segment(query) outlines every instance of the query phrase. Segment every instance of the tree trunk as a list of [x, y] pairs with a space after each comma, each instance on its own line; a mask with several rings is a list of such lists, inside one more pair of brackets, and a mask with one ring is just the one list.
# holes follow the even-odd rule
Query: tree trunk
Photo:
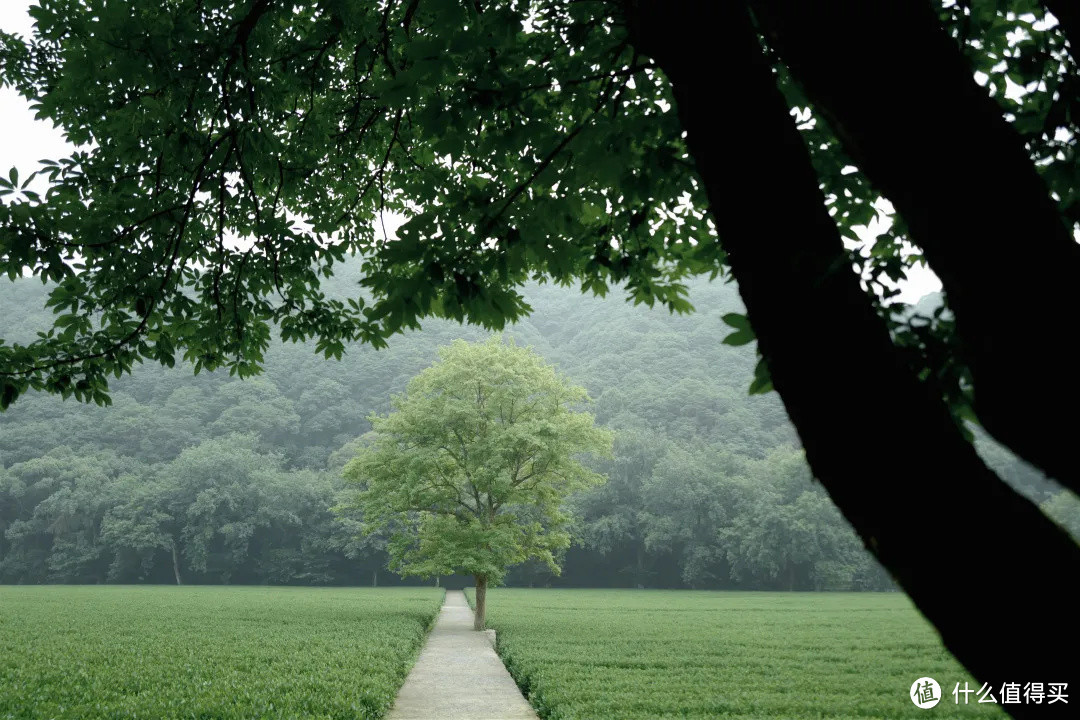
[[174, 540], [171, 544], [172, 565], [177, 586], [182, 584], [177, 548]]
[[486, 576], [479, 576], [474, 576], [475, 582], [475, 603], [474, 630], [479, 631], [483, 631], [486, 626], [486, 602], [487, 580]]
[[[1072, 448], [1074, 426], [1059, 419], [1060, 409], [1080, 406], [1080, 374], [1075, 371], [1072, 324], [1079, 315], [1080, 251], [1014, 128], [1002, 118], [1002, 110], [977, 83], [955, 41], [946, 34], [928, 3], [837, 0], [792, 3], [785, 0], [749, 0], [768, 39], [855, 162], [895, 206], [942, 283], [955, 318], [960, 358], [973, 373], [976, 415], [993, 437], [1075, 490], [1080, 490], [1080, 467]], [[1064, 24], [1080, 12], [1075, 9], [1061, 18]], [[1060, 3], [1076, 9], [1076, 0]]]
[[[1017, 678], [1063, 677], [1076, 671], [1053, 660], [1056, 649], [1076, 647], [1080, 634], [1069, 574], [1080, 565], [1080, 546], [987, 469], [956, 426], [944, 402], [905, 365], [848, 262], [838, 230], [828, 214], [807, 151], [776, 85], [744, 6], [737, 3], [694, 3], [692, 17], [655, 0], [627, 4], [631, 39], [638, 51], [652, 56], [672, 82], [677, 109], [710, 201], [710, 208], [774, 384], [803, 443], [812, 470], [870, 549], [939, 631], [946, 646], [978, 679], [995, 684]], [[1023, 579], [1006, 577], [988, 587], [995, 568], [1023, 568]], [[1045, 714], [1047, 707], [1009, 706], [1016, 717]], [[1024, 628], [1032, 617], [1055, 632], [1035, 632]], [[709, 63], [702, 64], [700, 48], [709, 48]]]
[[1080, 63], [1080, 4], [1073, 0], [1045, 0], [1044, 4], [1049, 11], [1058, 19], [1061, 31], [1070, 44], [1069, 51], [1075, 62]]
[[372, 587], [377, 587], [378, 585], [377, 580], [378, 582], [378, 571], [379, 570], [375, 569], [372, 574]]

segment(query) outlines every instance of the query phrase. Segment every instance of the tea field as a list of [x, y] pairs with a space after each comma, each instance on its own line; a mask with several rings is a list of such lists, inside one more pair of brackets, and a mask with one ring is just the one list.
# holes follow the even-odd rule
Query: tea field
[[0, 718], [65, 718], [85, 720], [100, 718], [380, 718], [391, 704], [439, 611], [444, 592], [434, 588], [337, 589], [323, 588], [56, 586], [0, 586]]
[[[957, 682], [980, 687], [943, 649], [934, 631], [901, 593], [733, 593], [685, 591], [496, 589], [488, 592], [489, 626], [497, 630], [498, 653], [544, 720], [771, 718], [891, 718], [1005, 718], [998, 705], [955, 702], [952, 692]], [[920, 710], [907, 698], [913, 681], [927, 675], [939, 681], [943, 696], [936, 708]]]

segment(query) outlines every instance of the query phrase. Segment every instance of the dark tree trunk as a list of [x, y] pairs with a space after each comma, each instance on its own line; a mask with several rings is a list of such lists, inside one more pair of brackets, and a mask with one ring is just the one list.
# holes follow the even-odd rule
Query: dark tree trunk
[[[975, 83], [970, 67], [927, 3], [838, 0], [793, 3], [782, 0], [749, 0], [766, 36], [860, 168], [895, 206], [941, 281], [955, 315], [960, 357], [971, 370], [975, 388], [975, 411], [987, 431], [1014, 451], [1075, 490], [1080, 490], [1080, 466], [1072, 449], [1073, 425], [1059, 420], [1060, 409], [1080, 406], [1080, 379], [1073, 351], [1075, 318], [1080, 317], [1080, 251], [1014, 129], [1003, 119], [1001, 108]], [[1079, 8], [1075, 0], [1061, 4]]]
[[[1076, 647], [1080, 634], [1069, 576], [1080, 564], [1080, 546], [986, 468], [956, 426], [942, 400], [907, 368], [849, 265], [838, 230], [827, 213], [807, 151], [778, 90], [744, 6], [736, 3], [694, 3], [692, 16], [674, 12], [671, 5], [656, 1], [627, 4], [631, 38], [638, 50], [652, 57], [670, 78], [691, 153], [703, 178], [717, 227], [775, 385], [802, 440], [812, 471], [872, 551], [939, 631], [947, 647], [979, 679], [993, 684], [1018, 678], [1065, 677], [1076, 671], [1053, 660], [1055, 650]], [[1010, 706], [1016, 716], [1045, 714], [1046, 707]], [[994, 575], [994, 568], [1024, 568], [1022, 576]], [[1024, 627], [1033, 617], [1054, 633], [1031, 631]], [[708, 64], [702, 64], [702, 48], [708, 48]]]
[[1061, 31], [1070, 44], [1069, 50], [1074, 60], [1080, 63], [1080, 4], [1075, 0], [1045, 0], [1044, 5], [1059, 21]]
[[486, 576], [474, 576], [475, 584], [475, 602], [474, 629], [478, 631], [483, 631], [486, 626], [486, 602], [487, 580]]
[[177, 547], [174, 540], [171, 544], [171, 550], [172, 564], [177, 585], [182, 585]]

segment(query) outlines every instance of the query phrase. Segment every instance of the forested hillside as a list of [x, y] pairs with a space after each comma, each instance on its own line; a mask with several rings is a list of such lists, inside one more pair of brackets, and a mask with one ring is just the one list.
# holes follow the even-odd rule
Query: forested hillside
[[[114, 382], [113, 406], [104, 408], [30, 394], [0, 417], [0, 582], [143, 582], [358, 584], [389, 581], [380, 539], [357, 537], [358, 519], [332, 511], [345, 498], [339, 470], [351, 456], [350, 443], [369, 429], [368, 414], [388, 410], [390, 396], [435, 359], [437, 348], [455, 338], [480, 339], [485, 332], [453, 323], [430, 320], [421, 331], [394, 337], [386, 351], [354, 346], [340, 361], [326, 360], [308, 344], [275, 344], [268, 355], [265, 374], [254, 380], [147, 365]], [[809, 589], [889, 587], [889, 582], [810, 475], [777, 395], [747, 395], [756, 359], [751, 345], [732, 347], [721, 342], [731, 330], [720, 317], [741, 307], [732, 285], [694, 281], [690, 297], [698, 311], [684, 317], [548, 285], [531, 287], [532, 316], [507, 331], [520, 344], [529, 345], [590, 392], [598, 421], [618, 431], [614, 459], [597, 467], [611, 478], [605, 486], [575, 498], [578, 543], [568, 551], [562, 577], [528, 565], [511, 574], [511, 584]], [[0, 337], [24, 339], [52, 323], [40, 282], [0, 283]], [[1041, 501], [1050, 499], [1049, 486], [998, 448], [986, 452], [999, 471]], [[330, 292], [352, 295], [355, 279], [345, 274], [330, 281]], [[1077, 515], [1074, 504], [1059, 498], [1060, 513]]]

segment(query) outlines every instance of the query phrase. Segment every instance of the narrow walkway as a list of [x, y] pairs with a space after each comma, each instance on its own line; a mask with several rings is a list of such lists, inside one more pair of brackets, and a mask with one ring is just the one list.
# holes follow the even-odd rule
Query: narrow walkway
[[492, 647], [487, 635], [473, 630], [473, 614], [462, 591], [448, 591], [439, 617], [416, 663], [405, 681], [387, 718], [393, 720], [536, 720], [537, 716], [522, 694]]

